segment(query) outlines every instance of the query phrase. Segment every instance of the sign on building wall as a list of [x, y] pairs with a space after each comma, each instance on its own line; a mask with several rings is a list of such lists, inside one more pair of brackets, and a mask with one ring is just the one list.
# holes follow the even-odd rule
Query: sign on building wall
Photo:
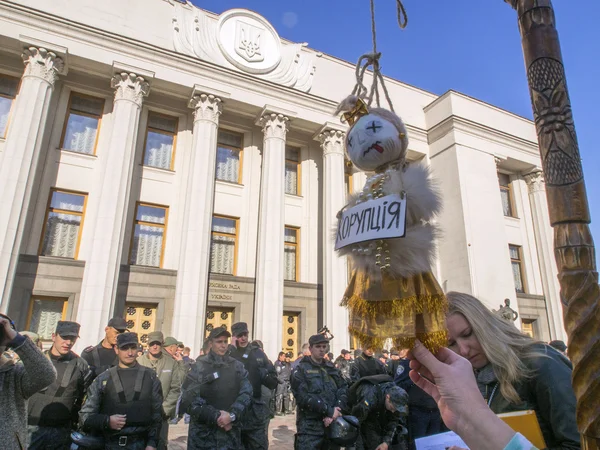
[[398, 194], [394, 194], [361, 203], [342, 211], [338, 224], [335, 249], [339, 249], [351, 244], [378, 239], [399, 238], [405, 236], [406, 220], [406, 196], [402, 197]]

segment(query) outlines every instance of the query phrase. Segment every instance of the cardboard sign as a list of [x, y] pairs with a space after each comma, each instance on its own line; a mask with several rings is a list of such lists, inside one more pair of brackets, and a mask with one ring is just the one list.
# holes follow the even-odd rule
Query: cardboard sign
[[351, 244], [373, 240], [404, 237], [406, 224], [406, 214], [407, 198], [398, 194], [394, 194], [361, 203], [342, 211], [338, 224], [335, 249], [337, 250]]

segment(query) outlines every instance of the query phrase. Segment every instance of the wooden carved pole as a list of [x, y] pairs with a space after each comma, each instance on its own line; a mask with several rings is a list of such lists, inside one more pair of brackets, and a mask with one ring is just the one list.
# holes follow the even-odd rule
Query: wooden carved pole
[[534, 117], [542, 160], [551, 223], [554, 229], [555, 258], [557, 262], [565, 327], [569, 337], [568, 353], [574, 365], [572, 381], [577, 401], [577, 421], [584, 449], [600, 449], [600, 292], [593, 240], [589, 229], [590, 217], [582, 168], [559, 42], [551, 0], [504, 0], [517, 10]]

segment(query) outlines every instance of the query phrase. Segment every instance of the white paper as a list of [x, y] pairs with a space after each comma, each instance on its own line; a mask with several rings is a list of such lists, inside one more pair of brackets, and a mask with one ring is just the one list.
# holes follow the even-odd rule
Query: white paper
[[468, 448], [464, 441], [455, 433], [451, 431], [450, 432], [442, 433], [421, 438], [415, 439], [416, 450], [444, 450], [449, 447], [454, 446], [467, 449]]
[[343, 211], [338, 223], [335, 248], [336, 250], [351, 244], [371, 240], [403, 237], [405, 234], [407, 197], [394, 194], [360, 203]]

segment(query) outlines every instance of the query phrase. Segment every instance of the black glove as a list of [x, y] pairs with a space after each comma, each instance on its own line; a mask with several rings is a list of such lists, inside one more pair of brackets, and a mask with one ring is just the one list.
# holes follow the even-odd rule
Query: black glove
[[190, 415], [194, 418], [199, 422], [209, 425], [215, 426], [220, 415], [220, 411], [212, 406], [206, 404], [201, 406], [192, 406], [189, 411]]

